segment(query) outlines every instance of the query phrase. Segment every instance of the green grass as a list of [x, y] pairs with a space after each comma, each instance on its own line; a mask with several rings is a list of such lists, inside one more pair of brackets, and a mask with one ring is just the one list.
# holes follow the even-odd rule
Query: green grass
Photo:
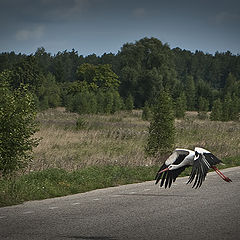
[[68, 172], [63, 169], [49, 169], [37, 172], [33, 172], [19, 177], [15, 179], [0, 179], [0, 206], [4, 206], [21, 203], [25, 201], [50, 198], [55, 197], [84, 192], [96, 189], [120, 185], [145, 181], [153, 179], [158, 169], [159, 166], [143, 167], [100, 166], [94, 166], [71, 172]]
[[[42, 138], [40, 144], [34, 151], [34, 159], [24, 174], [18, 173], [18, 177], [6, 179], [0, 176], [0, 206], [5, 206], [24, 202], [30, 200], [42, 199], [89, 191], [90, 190], [124, 184], [153, 180], [158, 169], [167, 156], [163, 156], [159, 159], [146, 157], [144, 150], [148, 133], [149, 122], [141, 120], [141, 111], [125, 112], [120, 112], [113, 115], [87, 115], [79, 116], [78, 114], [66, 112], [62, 107], [58, 109], [50, 109], [38, 114], [38, 119], [40, 123], [40, 130], [36, 135], [36, 137]], [[206, 148], [222, 159], [225, 165], [219, 165], [219, 168], [231, 167], [240, 165], [240, 126], [239, 122], [212, 122], [207, 119], [203, 120], [199, 120], [194, 113], [187, 113], [185, 119], [181, 120], [176, 120], [176, 147], [194, 149], [195, 146]], [[181, 175], [182, 176], [189, 174], [191, 167]]]
[[[33, 172], [19, 177], [15, 179], [0, 179], [0, 207], [16, 204], [31, 200], [37, 200], [68, 195], [85, 192], [92, 190], [109, 187], [152, 180], [153, 180], [160, 166], [144, 166], [126, 167], [114, 165], [116, 166], [93, 166], [70, 172], [65, 171], [67, 170], [53, 168], [37, 172]], [[240, 166], [240, 157], [224, 158], [224, 165], [219, 165], [219, 169], [236, 166]], [[187, 168], [180, 176], [186, 176], [190, 174], [191, 168]]]

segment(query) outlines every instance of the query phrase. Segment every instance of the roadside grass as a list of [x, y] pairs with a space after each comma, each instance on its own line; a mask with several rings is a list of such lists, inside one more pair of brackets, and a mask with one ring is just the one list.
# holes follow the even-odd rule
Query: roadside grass
[[102, 188], [116, 186], [126, 184], [152, 180], [158, 170], [158, 166], [144, 167], [139, 166], [137, 167], [123, 167], [114, 165], [116, 166], [93, 166], [70, 172], [63, 169], [52, 168], [23, 175], [15, 179], [4, 179], [0, 180], [0, 205], [1, 207], [9, 205], [16, 204], [31, 200], [37, 200], [74, 194]]
[[[127, 184], [153, 180], [160, 166], [142, 166], [130, 167], [126, 166], [124, 167], [115, 165], [115, 166], [108, 165], [110, 166], [93, 166], [70, 172], [63, 169], [52, 168], [23, 175], [17, 178], [1, 179], [0, 182], [0, 207], [23, 203], [23, 202], [31, 200], [39, 200], [49, 198], [64, 196], [72, 194], [81, 193], [97, 189]], [[236, 166], [240, 166], [240, 158], [229, 158], [225, 159], [225, 165], [219, 165], [219, 169]], [[180, 176], [187, 176], [190, 174], [191, 168], [187, 168]]]
[[[65, 112], [63, 108], [47, 110], [38, 114], [38, 120], [40, 124], [40, 130], [35, 136], [42, 139], [38, 147], [34, 149], [34, 159], [27, 169], [22, 173], [18, 173], [18, 177], [0, 178], [0, 206], [6, 206], [24, 202], [30, 200], [42, 199], [89, 191], [94, 189], [145, 181], [154, 179], [155, 175], [161, 164], [165, 160], [166, 156], [156, 159], [145, 156], [144, 148], [147, 139], [149, 122], [141, 120], [141, 111], [124, 112], [120, 112], [113, 115], [85, 115], [79, 116], [78, 114]], [[225, 165], [218, 165], [219, 168], [231, 167], [240, 165], [240, 126], [239, 122], [212, 122], [207, 119], [200, 121], [194, 113], [187, 113], [185, 119], [181, 120], [176, 120], [176, 147], [194, 149], [195, 146], [206, 148], [222, 159]], [[189, 169], [180, 176], [188, 175], [191, 169]]]

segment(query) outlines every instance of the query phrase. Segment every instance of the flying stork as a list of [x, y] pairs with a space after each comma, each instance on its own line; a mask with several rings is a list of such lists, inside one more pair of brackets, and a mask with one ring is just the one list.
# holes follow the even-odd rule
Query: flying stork
[[223, 175], [223, 174], [215, 165], [222, 162], [221, 160], [217, 158], [217, 157], [207, 150], [199, 147], [195, 147], [194, 151], [186, 149], [182, 149], [178, 148], [174, 151], [160, 168], [155, 178], [157, 184], [161, 179], [160, 186], [161, 188], [165, 184], [165, 188], [169, 187], [170, 188], [172, 184], [180, 174], [180, 173], [184, 171], [187, 167], [192, 166], [192, 170], [187, 183], [191, 183], [195, 179], [193, 187], [198, 188], [201, 186], [203, 181], [204, 181], [208, 171], [211, 167], [225, 182], [233, 182], [229, 178]]

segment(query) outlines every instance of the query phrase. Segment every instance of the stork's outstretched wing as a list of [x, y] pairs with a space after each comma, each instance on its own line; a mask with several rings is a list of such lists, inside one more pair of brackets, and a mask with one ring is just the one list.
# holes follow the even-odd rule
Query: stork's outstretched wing
[[[157, 184], [160, 180], [161, 178], [160, 186], [161, 188], [164, 184], [165, 181], [165, 188], [169, 187], [170, 188], [172, 184], [173, 181], [174, 183], [176, 179], [181, 173], [182, 172], [183, 172], [187, 166], [182, 166], [184, 167], [181, 167], [175, 170], [170, 171], [166, 171], [164, 172], [159, 174], [159, 173], [157, 174], [155, 180], [156, 178], [156, 183], [154, 184]], [[164, 164], [162, 169], [164, 169], [164, 167], [168, 167]]]
[[162, 187], [164, 184], [165, 181], [165, 188], [169, 187], [170, 188], [172, 184], [172, 182], [175, 182], [176, 178], [184, 171], [187, 166], [184, 166], [172, 171], [168, 171], [162, 172], [161, 171], [165, 169], [171, 164], [180, 164], [185, 158], [189, 153], [189, 151], [185, 149], [176, 149], [169, 157], [166, 161], [160, 168], [155, 178], [156, 182], [154, 183], [156, 184], [162, 179], [160, 183], [160, 187]]
[[188, 181], [187, 184], [192, 182], [195, 178], [195, 181], [193, 185], [193, 187], [197, 188], [201, 186], [203, 181], [204, 181], [206, 176], [209, 169], [210, 168], [217, 164], [221, 162], [218, 158], [211, 153], [206, 150], [206, 152], [204, 152], [204, 149], [197, 148], [202, 152], [200, 152], [196, 151], [196, 155], [190, 176]]

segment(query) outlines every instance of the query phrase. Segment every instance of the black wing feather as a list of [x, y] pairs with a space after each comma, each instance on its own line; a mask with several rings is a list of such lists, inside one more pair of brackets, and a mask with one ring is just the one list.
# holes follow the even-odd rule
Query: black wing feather
[[221, 160], [216, 157], [216, 156], [211, 153], [203, 153], [204, 156], [207, 161], [210, 165], [211, 166], [213, 166], [222, 162]]
[[[164, 185], [165, 188], [169, 187], [169, 189], [174, 181], [175, 183], [176, 178], [184, 171], [187, 166], [180, 167], [179, 169], [167, 171], [159, 174], [159, 172], [163, 170], [164, 169], [165, 169], [170, 165], [166, 165], [165, 162], [160, 168], [157, 174], [156, 175], [155, 180], [156, 180], [155, 184], [157, 184], [161, 179], [160, 186], [161, 187]], [[175, 161], [174, 162], [176, 165], [181, 163], [187, 155], [188, 154], [179, 154]]]
[[197, 188], [201, 187], [203, 181], [204, 181], [208, 171], [210, 167], [220, 162], [222, 162], [212, 154], [210, 153], [202, 153], [204, 154], [199, 154], [199, 156], [194, 162], [190, 176], [188, 181], [187, 184], [192, 182], [195, 179], [193, 186], [193, 187]]
[[176, 178], [182, 173], [180, 172], [183, 172], [187, 166], [182, 166], [184, 167], [180, 167], [179, 169], [167, 171], [163, 173], [159, 174], [157, 174], [156, 179], [156, 185], [160, 180], [161, 178], [160, 187], [162, 187], [164, 185], [165, 188], [169, 187], [169, 189], [174, 181], [175, 183]]
[[166, 176], [168, 172], [167, 171], [165, 172], [164, 173], [162, 177], [162, 179], [160, 185], [162, 187], [164, 183]]
[[154, 183], [156, 184], [160, 181], [161, 177], [163, 174], [164, 173], [160, 173], [159, 175], [159, 172], [168, 167], [167, 166], [165, 163], [160, 167], [160, 168], [158, 172], [155, 177], [156, 182]]

